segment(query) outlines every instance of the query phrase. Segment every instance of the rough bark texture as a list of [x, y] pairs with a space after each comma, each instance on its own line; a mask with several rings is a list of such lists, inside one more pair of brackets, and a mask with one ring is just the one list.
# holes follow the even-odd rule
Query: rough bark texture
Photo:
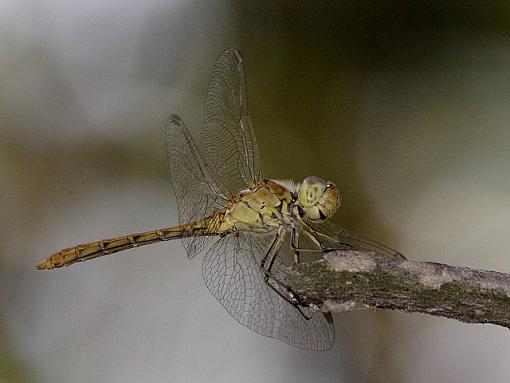
[[465, 268], [430, 262], [420, 262], [383, 257], [370, 252], [338, 251], [326, 254], [321, 261], [295, 265], [290, 272], [289, 279], [292, 291], [306, 303], [313, 303], [325, 310], [334, 312], [350, 310], [362, 307], [374, 307], [412, 312], [417, 312], [446, 317], [469, 323], [491, 323], [510, 328], [510, 274]]

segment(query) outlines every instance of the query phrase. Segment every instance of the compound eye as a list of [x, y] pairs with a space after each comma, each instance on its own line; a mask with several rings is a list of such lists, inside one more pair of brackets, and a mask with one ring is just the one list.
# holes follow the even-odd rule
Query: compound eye
[[298, 199], [300, 204], [304, 207], [310, 207], [316, 205], [319, 201], [323, 194], [326, 189], [326, 183], [323, 179], [313, 176], [305, 178], [299, 186], [298, 191]]

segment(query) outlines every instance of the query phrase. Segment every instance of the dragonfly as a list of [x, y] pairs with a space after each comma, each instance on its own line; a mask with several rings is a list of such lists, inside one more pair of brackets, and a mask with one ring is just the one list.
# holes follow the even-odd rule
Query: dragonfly
[[39, 263], [37, 269], [54, 269], [97, 258], [140, 246], [176, 239], [181, 239], [189, 259], [203, 253], [202, 272], [204, 281], [211, 293], [235, 320], [259, 334], [277, 339], [297, 348], [312, 350], [329, 350], [334, 342], [334, 326], [331, 313], [318, 310], [316, 306], [304, 304], [292, 294], [286, 283], [286, 272], [293, 263], [306, 262], [332, 249], [372, 251], [385, 256], [404, 258], [401, 253], [377, 242], [353, 234], [336, 226], [330, 219], [341, 204], [341, 194], [335, 184], [315, 176], [307, 177], [300, 183], [262, 178], [260, 170], [260, 154], [250, 116], [248, 112], [243, 58], [237, 49], [228, 49], [219, 56], [214, 67], [205, 102], [205, 116], [201, 134], [201, 147], [197, 146], [184, 122], [176, 115], [170, 116], [165, 129], [165, 137], [172, 184], [177, 202], [178, 225], [79, 245], [59, 251]]

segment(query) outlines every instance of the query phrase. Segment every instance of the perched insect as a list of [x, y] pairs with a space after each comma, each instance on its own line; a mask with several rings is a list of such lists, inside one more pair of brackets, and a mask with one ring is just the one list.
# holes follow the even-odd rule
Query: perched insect
[[243, 62], [240, 53], [234, 49], [228, 49], [220, 55], [214, 68], [205, 104], [205, 120], [202, 132], [202, 149], [198, 149], [182, 120], [176, 114], [170, 117], [165, 133], [172, 181], [178, 205], [179, 226], [166, 228], [89, 243], [62, 250], [39, 263], [38, 269], [53, 269], [129, 249], [133, 247], [181, 238], [190, 259], [203, 252], [202, 272], [206, 285], [214, 296], [237, 321], [259, 334], [276, 338], [295, 347], [313, 350], [328, 350], [334, 341], [334, 326], [330, 315], [301, 304], [286, 287], [285, 267], [312, 254], [319, 254], [328, 249], [347, 249], [368, 250], [396, 257], [403, 257], [400, 253], [376, 242], [356, 236], [336, 227], [329, 219], [340, 205], [341, 195], [334, 183], [312, 176], [305, 178], [300, 184], [261, 178], [259, 151], [247, 107]]

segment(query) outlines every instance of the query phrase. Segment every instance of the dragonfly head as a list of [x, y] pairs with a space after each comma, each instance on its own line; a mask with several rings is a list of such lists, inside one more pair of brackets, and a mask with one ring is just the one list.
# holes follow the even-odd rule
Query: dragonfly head
[[302, 207], [305, 217], [312, 220], [323, 220], [331, 217], [340, 205], [341, 201], [341, 194], [334, 183], [327, 181], [315, 176], [309, 176], [302, 181], [297, 190], [298, 196], [297, 204]]

